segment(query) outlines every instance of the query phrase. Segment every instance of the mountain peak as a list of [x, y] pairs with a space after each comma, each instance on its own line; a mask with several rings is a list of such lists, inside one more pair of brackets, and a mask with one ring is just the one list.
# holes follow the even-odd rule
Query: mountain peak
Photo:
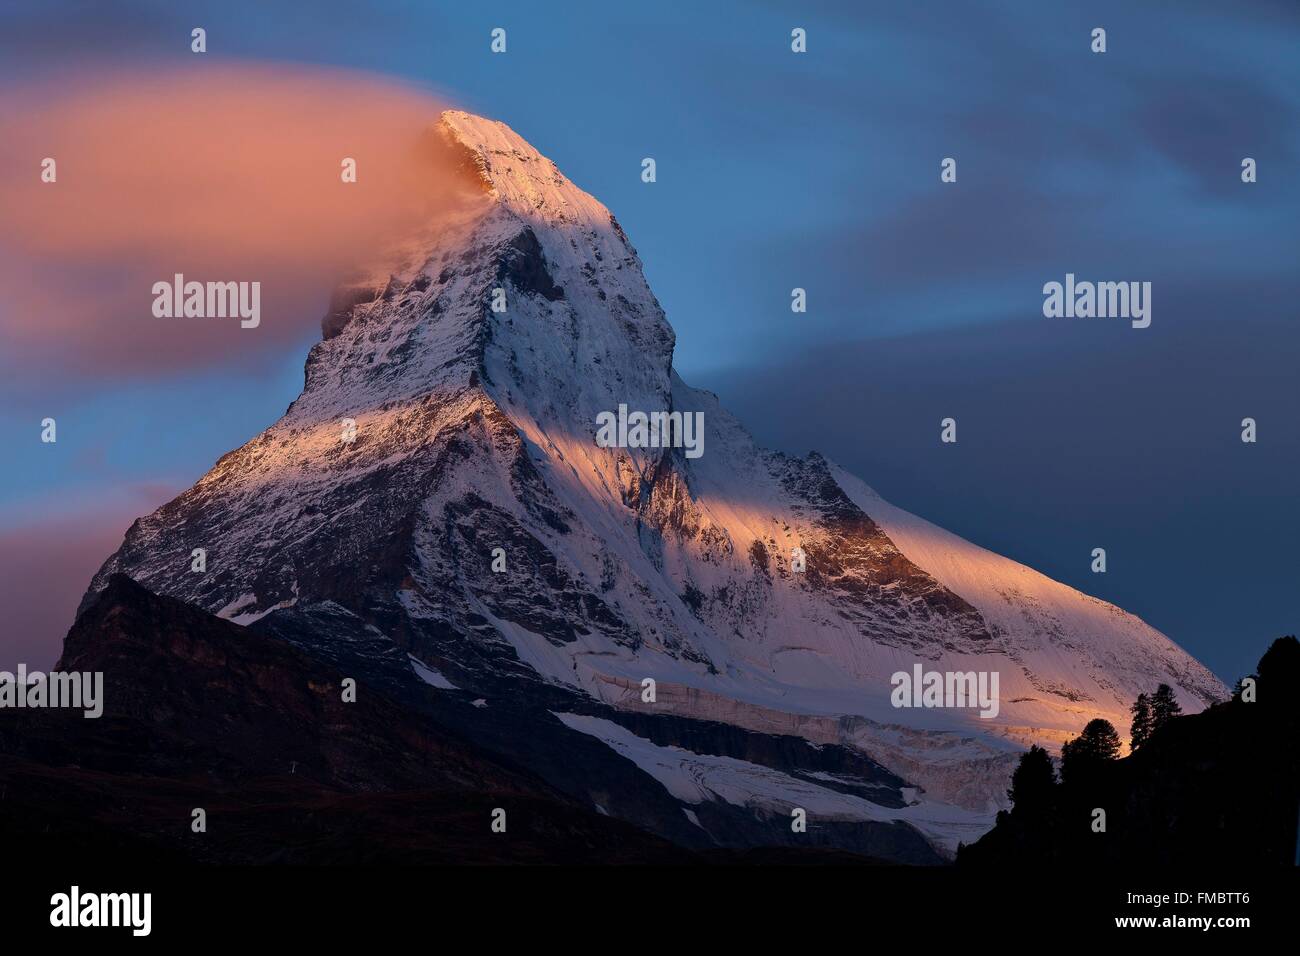
[[[675, 336], [644, 277], [637, 253], [607, 207], [562, 175], [556, 166], [505, 124], [461, 111], [446, 111], [435, 127], [444, 144], [463, 155], [449, 169], [470, 176], [482, 192], [401, 243], [382, 268], [368, 271], [336, 290], [322, 325], [324, 336], [307, 363], [308, 392], [337, 392], [341, 378], [353, 383], [346, 401], [356, 403], [355, 385], [363, 385], [379, 403], [420, 394], [447, 382], [486, 384], [494, 399], [539, 418], [590, 419], [623, 403], [649, 411], [671, 408], [671, 362]], [[294, 410], [304, 411], [310, 403], [299, 399]]]
[[544, 225], [565, 227], [588, 233], [592, 232], [609, 241], [600, 251], [605, 254], [624, 255], [631, 247], [608, 208], [574, 184], [547, 158], [505, 123], [457, 110], [448, 110], [441, 114], [437, 128], [449, 139], [471, 153], [482, 181], [498, 203], [523, 220]]
[[[504, 124], [451, 110], [436, 127], [482, 187], [471, 200], [406, 244], [402, 262], [338, 298], [308, 359], [303, 393], [277, 423], [220, 461], [192, 489], [136, 524], [93, 582], [86, 603], [117, 571], [223, 618], [315, 634], [338, 650], [387, 640], [480, 698], [532, 699], [549, 714], [559, 705], [582, 730], [659, 768], [681, 756], [581, 716], [595, 707], [786, 733], [867, 753], [948, 807], [889, 806], [887, 819], [909, 818], [949, 844], [1003, 802], [1014, 749], [1030, 742], [1055, 745], [1095, 716], [1122, 723], [1137, 692], [1169, 682], [1188, 711], [1198, 709], [1224, 690], [1204, 668], [1144, 622], [909, 516], [820, 455], [797, 459], [763, 450], [713, 396], [690, 388], [672, 371], [673, 331], [643, 275], [639, 257], [608, 210]], [[892, 674], [924, 670], [1000, 674], [1001, 706], [988, 718], [962, 707], [900, 714], [891, 700]], [[615, 412], [698, 414], [701, 454], [596, 442], [598, 415]], [[822, 794], [828, 812], [873, 819], [878, 807]], [[790, 806], [802, 784], [781, 780], [772, 806]], [[734, 771], [711, 764], [684, 768], [685, 777]], [[644, 679], [656, 680], [657, 698], [645, 705]], [[727, 778], [716, 793], [745, 788]]]

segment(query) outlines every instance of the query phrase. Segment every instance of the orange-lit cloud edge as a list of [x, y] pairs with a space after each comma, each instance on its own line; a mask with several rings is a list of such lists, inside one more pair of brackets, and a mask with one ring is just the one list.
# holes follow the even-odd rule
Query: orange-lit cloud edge
[[[415, 229], [435, 228], [439, 216], [468, 200], [449, 156], [434, 147], [432, 129], [447, 102], [442, 96], [372, 74], [305, 65], [205, 59], [203, 65], [159, 64], [107, 71], [88, 69], [54, 86], [19, 88], [0, 93], [0, 112], [12, 119], [0, 144], [0, 201], [7, 227], [0, 241], [0, 370], [14, 379], [60, 380], [87, 388], [124, 380], [152, 379], [225, 364], [245, 367], [304, 339], [318, 324], [332, 286], [352, 269], [381, 259], [387, 244]], [[257, 328], [241, 328], [238, 319], [154, 317], [152, 286], [179, 273], [187, 280], [260, 282], [262, 320]], [[343, 159], [356, 160], [357, 182], [343, 182]], [[42, 161], [54, 158], [57, 181], [42, 182]]]

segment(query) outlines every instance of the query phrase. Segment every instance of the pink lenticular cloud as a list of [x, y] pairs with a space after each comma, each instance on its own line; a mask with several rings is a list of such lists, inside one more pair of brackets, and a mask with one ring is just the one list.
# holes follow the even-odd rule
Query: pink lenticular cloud
[[[169, 66], [107, 76], [85, 75], [52, 92], [44, 88], [0, 93], [0, 112], [12, 118], [0, 143], [0, 203], [7, 228], [0, 238], [0, 370], [19, 377], [38, 367], [44, 379], [65, 374], [86, 382], [165, 375], [223, 363], [247, 365], [300, 340], [318, 325], [332, 285], [353, 267], [375, 260], [389, 240], [429, 223], [467, 197], [452, 160], [437, 149], [431, 130], [444, 106], [431, 95], [360, 73], [289, 66], [225, 66], [207, 61], [191, 67]], [[238, 319], [154, 317], [152, 285], [180, 273], [188, 280], [261, 282], [261, 323], [257, 329], [242, 329]], [[341, 181], [343, 159], [357, 160], [357, 183]], [[41, 182], [42, 161], [55, 159], [57, 182]]]

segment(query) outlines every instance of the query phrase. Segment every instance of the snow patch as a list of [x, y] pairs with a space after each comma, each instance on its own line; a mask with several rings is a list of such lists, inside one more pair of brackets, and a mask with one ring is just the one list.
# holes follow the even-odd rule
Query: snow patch
[[436, 688], [446, 690], [455, 690], [459, 689], [449, 681], [438, 671], [429, 667], [412, 655], [407, 655], [415, 673], [426, 683]]
[[556, 713], [556, 717], [572, 729], [595, 737], [658, 781], [675, 798], [691, 805], [712, 801], [788, 816], [796, 806], [805, 809], [810, 817], [838, 821], [906, 822], [922, 832], [939, 850], [953, 854], [959, 841], [972, 842], [992, 825], [987, 815], [945, 805], [923, 803], [902, 808], [883, 807], [858, 796], [842, 793], [764, 766], [729, 757], [697, 754], [676, 746], [660, 746], [611, 721], [587, 715]]

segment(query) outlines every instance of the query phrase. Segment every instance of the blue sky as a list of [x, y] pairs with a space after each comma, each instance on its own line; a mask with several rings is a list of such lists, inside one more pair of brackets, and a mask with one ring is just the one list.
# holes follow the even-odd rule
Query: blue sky
[[[678, 335], [676, 366], [690, 383], [717, 391], [761, 439], [800, 454], [814, 447], [843, 462], [897, 504], [1146, 617], [1230, 680], [1249, 669], [1270, 638], [1297, 630], [1297, 401], [1300, 123], [1300, 5], [1282, 2], [732, 3], [115, 3], [51, 2], [1, 14], [0, 80], [49, 80], [81, 62], [191, 61], [189, 29], [205, 26], [211, 57], [337, 65], [393, 76], [436, 92], [460, 107], [506, 121], [619, 216]], [[76, 387], [0, 391], [0, 439], [8, 453], [0, 478], [0, 529], [52, 525], [73, 515], [143, 513], [198, 477], [221, 455], [275, 420], [300, 388], [307, 339], [269, 363]], [[1065, 275], [1153, 282], [1153, 327], [1043, 319], [1041, 285]], [[33, 442], [34, 424], [49, 413], [61, 420], [57, 455]], [[959, 445], [938, 446], [938, 419], [959, 419]], [[1260, 420], [1260, 443], [1241, 445], [1238, 422], [1247, 414]], [[1088, 554], [1107, 546], [1109, 573], [1089, 573]], [[789, 312], [790, 288], [808, 289], [809, 312]], [[1259, 161], [1259, 183], [1240, 183], [1241, 157]], [[939, 183], [939, 161], [957, 158], [958, 183]], [[808, 30], [808, 54], [790, 53], [790, 29]], [[488, 33], [505, 27], [509, 52], [492, 56]], [[1090, 53], [1089, 32], [1105, 27], [1109, 51]], [[640, 182], [642, 157], [656, 158], [658, 182]], [[0, 564], [25, 563], [13, 547]]]

